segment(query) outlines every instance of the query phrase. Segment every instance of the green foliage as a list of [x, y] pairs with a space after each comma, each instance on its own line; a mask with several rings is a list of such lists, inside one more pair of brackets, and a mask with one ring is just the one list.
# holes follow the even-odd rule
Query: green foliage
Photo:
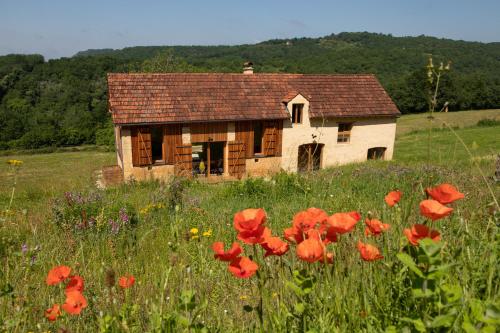
[[74, 192], [66, 192], [63, 199], [56, 199], [52, 205], [53, 219], [54, 223], [63, 229], [77, 233], [85, 233], [92, 232], [116, 234], [132, 227], [138, 223], [137, 216], [134, 208], [127, 204], [117, 198], [111, 198], [103, 193], [97, 192], [92, 192], [85, 194]]
[[492, 119], [488, 119], [482, 119], [477, 122], [477, 126], [480, 127], [487, 127], [500, 126], [500, 120]]

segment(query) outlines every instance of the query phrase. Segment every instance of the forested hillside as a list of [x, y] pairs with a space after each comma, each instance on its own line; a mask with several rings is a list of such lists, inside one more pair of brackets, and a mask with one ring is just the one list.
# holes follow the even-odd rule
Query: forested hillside
[[132, 47], [119, 50], [105, 49], [80, 52], [73, 57], [46, 61], [40, 55], [10, 55], [0, 57], [0, 149], [13, 148], [35, 148], [45, 146], [76, 145], [86, 143], [104, 142], [110, 137], [105, 74], [109, 72], [140, 71], [219, 72], [240, 72], [244, 61], [250, 60], [254, 62], [256, 72], [333, 73], [375, 73], [403, 113], [422, 112], [426, 110], [426, 74], [424, 68], [429, 54], [433, 55], [435, 62], [452, 61], [452, 70], [443, 81], [441, 100], [450, 102], [450, 110], [469, 109], [500, 108], [500, 43], [484, 43], [457, 41], [430, 37], [398, 37], [369, 33], [342, 33], [321, 38], [306, 38], [282, 40], [272, 40], [254, 45], [216, 46]]

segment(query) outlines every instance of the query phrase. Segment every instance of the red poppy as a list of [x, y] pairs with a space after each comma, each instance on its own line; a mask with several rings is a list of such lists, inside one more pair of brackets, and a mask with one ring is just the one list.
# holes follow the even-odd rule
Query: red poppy
[[250, 259], [246, 257], [238, 257], [231, 262], [228, 269], [235, 277], [242, 278], [249, 278], [255, 274], [259, 267], [257, 264]]
[[326, 245], [333, 242], [337, 242], [337, 232], [334, 230], [337, 230], [333, 227], [329, 227], [326, 231], [324, 235], [324, 239], [323, 241], [324, 245]]
[[46, 310], [45, 311], [45, 317], [50, 321], [55, 321], [61, 314], [60, 308], [59, 304], [54, 304], [53, 307]]
[[433, 188], [427, 188], [426, 190], [427, 194], [437, 201], [443, 204], [448, 204], [460, 199], [464, 199], [464, 194], [458, 191], [454, 186], [450, 184], [445, 183]]
[[293, 226], [301, 231], [306, 232], [310, 229], [314, 229], [317, 225], [321, 225], [326, 223], [328, 216], [326, 212], [321, 209], [316, 208], [312, 207], [304, 211], [299, 212], [294, 216], [293, 221]]
[[234, 219], [234, 227], [239, 233], [237, 237], [240, 240], [248, 244], [257, 244], [263, 241], [264, 233], [269, 231], [263, 225], [266, 221], [266, 214], [263, 209], [259, 208], [260, 209], [246, 209], [235, 214]]
[[84, 281], [82, 277], [78, 276], [71, 276], [69, 281], [66, 286], [65, 291], [66, 293], [70, 292], [75, 291], [83, 292], [84, 288]]
[[377, 236], [390, 228], [390, 225], [388, 224], [383, 223], [379, 220], [375, 219], [371, 219], [371, 220], [367, 218], [365, 221], [366, 227], [365, 231], [365, 235], [372, 235]]
[[297, 244], [303, 241], [304, 239], [302, 231], [297, 228], [292, 226], [292, 227], [284, 229], [284, 238], [289, 241], [292, 242], [297, 243]]
[[327, 252], [325, 255], [325, 257], [326, 263], [331, 264], [333, 264], [334, 256], [335, 255], [331, 252]]
[[299, 259], [312, 263], [321, 260], [323, 257], [324, 251], [324, 247], [321, 242], [321, 241], [315, 238], [309, 238], [297, 245], [296, 249], [296, 253]]
[[242, 249], [239, 243], [234, 241], [230, 249], [226, 252], [224, 250], [224, 243], [222, 242], [215, 242], [212, 246], [212, 248], [215, 253], [214, 257], [222, 261], [232, 261], [242, 253]]
[[349, 212], [351, 213], [336, 213], [329, 217], [328, 219], [328, 223], [333, 229], [336, 233], [341, 234], [346, 233], [352, 231], [358, 221], [353, 216], [353, 212]]
[[418, 246], [421, 239], [428, 238], [432, 239], [434, 241], [440, 241], [440, 233], [436, 230], [432, 230], [426, 226], [421, 224], [414, 224], [411, 229], [404, 229], [404, 233], [410, 243], [415, 246]]
[[63, 310], [70, 314], [75, 315], [79, 315], [83, 308], [87, 307], [87, 302], [84, 296], [80, 292], [76, 291], [71, 291], [73, 292], [69, 292], [65, 295], [67, 296], [65, 303], [62, 306]]
[[347, 214], [352, 217], [357, 221], [359, 221], [361, 218], [361, 214], [360, 216], [359, 212], [355, 211], [350, 211], [352, 212], [348, 212]]
[[440, 219], [449, 215], [453, 212], [453, 209], [443, 205], [435, 200], [427, 199], [429, 200], [424, 200], [419, 204], [420, 210], [421, 215], [429, 218], [434, 221]]
[[392, 207], [400, 201], [402, 194], [402, 192], [400, 191], [391, 191], [386, 195], [384, 199], [388, 206]]
[[359, 241], [358, 242], [357, 247], [360, 253], [361, 257], [364, 261], [373, 261], [384, 258], [383, 257], [378, 248], [374, 246], [369, 244], [365, 244]]
[[59, 283], [65, 280], [69, 277], [71, 270], [71, 268], [63, 265], [64, 266], [59, 266], [55, 267], [49, 271], [46, 281], [47, 285], [54, 285]]
[[261, 244], [262, 247], [266, 250], [265, 257], [272, 255], [280, 256], [286, 253], [289, 249], [289, 245], [278, 237], [267, 237]]
[[119, 286], [124, 289], [128, 288], [134, 285], [135, 281], [135, 277], [132, 275], [128, 276], [123, 276], [119, 278]]

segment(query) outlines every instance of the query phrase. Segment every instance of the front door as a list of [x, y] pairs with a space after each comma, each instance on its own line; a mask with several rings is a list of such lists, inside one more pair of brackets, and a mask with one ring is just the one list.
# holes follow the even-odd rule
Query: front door
[[321, 167], [321, 160], [323, 144], [311, 143], [313, 144], [306, 144], [299, 146], [298, 151], [298, 172], [309, 172], [319, 170]]
[[224, 142], [203, 142], [201, 143], [193, 143], [193, 159], [192, 163], [193, 167], [193, 173], [197, 175], [204, 176], [223, 175], [224, 171]]

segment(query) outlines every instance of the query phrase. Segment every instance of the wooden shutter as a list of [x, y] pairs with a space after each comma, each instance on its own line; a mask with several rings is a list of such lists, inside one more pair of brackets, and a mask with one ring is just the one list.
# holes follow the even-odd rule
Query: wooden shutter
[[191, 142], [222, 142], [227, 141], [227, 123], [223, 122], [219, 123], [215, 122], [213, 123], [195, 123], [190, 125]]
[[275, 120], [273, 121], [265, 121], [264, 124], [263, 152], [265, 156], [281, 156], [282, 121]]
[[151, 135], [150, 127], [137, 127], [132, 129], [132, 158], [133, 166], [142, 166], [151, 165], [152, 163]]
[[192, 177], [192, 146], [190, 145], [175, 146], [175, 156], [174, 169], [175, 175], [185, 177]]
[[245, 158], [254, 158], [254, 139], [253, 122], [249, 121], [244, 121], [242, 122], [235, 122], [235, 137], [236, 141], [239, 141], [245, 144]]
[[174, 124], [165, 126], [164, 131], [164, 143], [163, 148], [164, 156], [166, 164], [174, 165], [175, 161], [175, 155], [176, 147], [182, 145], [182, 124]]
[[245, 149], [245, 143], [238, 141], [232, 141], [228, 143], [228, 152], [229, 150], [228, 159], [229, 174], [238, 178], [242, 178], [245, 173], [246, 167], [246, 163], [245, 156], [246, 158]]

